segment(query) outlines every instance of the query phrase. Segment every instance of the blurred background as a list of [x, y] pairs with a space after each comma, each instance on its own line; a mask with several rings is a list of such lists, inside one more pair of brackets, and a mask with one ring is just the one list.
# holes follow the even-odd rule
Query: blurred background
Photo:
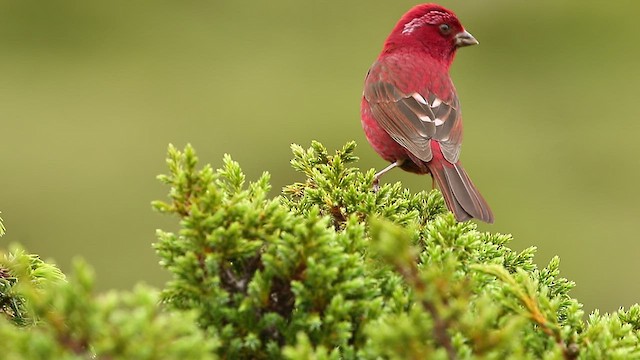
[[[155, 229], [176, 229], [176, 219], [153, 213], [149, 202], [166, 198], [167, 190], [154, 177], [165, 172], [166, 145], [192, 143], [203, 161], [218, 167], [225, 152], [240, 162], [250, 180], [269, 170], [275, 194], [282, 186], [302, 178], [289, 167], [291, 142], [307, 147], [314, 138], [333, 150], [351, 139], [358, 142], [359, 167], [380, 169], [386, 165], [367, 144], [360, 126], [359, 107], [364, 76], [394, 24], [416, 1], [314, 1], [284, 0], [260, 1], [14, 1], [0, 0], [0, 206], [7, 230], [0, 247], [16, 241], [69, 271], [72, 257], [82, 256], [96, 268], [100, 289], [128, 288], [140, 280], [160, 287], [168, 277], [151, 248]], [[640, 86], [639, 1], [623, 0], [613, 2], [540, 0], [535, 2], [495, 1], [441, 1], [454, 10], [481, 45], [461, 50], [451, 71], [464, 108], [465, 140], [461, 160], [492, 207], [497, 218], [495, 225], [480, 224], [480, 230], [513, 234], [512, 248], [538, 247], [537, 263], [544, 267], [554, 254], [560, 256], [562, 275], [578, 283], [573, 293], [590, 312], [594, 307], [609, 312], [640, 301], [638, 217], [640, 213], [640, 161], [638, 90]], [[431, 188], [431, 179], [395, 170], [383, 179], [388, 182], [400, 181], [414, 191]]]

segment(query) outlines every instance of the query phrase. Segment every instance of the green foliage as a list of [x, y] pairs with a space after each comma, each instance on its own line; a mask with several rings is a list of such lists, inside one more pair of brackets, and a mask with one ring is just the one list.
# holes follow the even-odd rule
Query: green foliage
[[53, 286], [58, 283], [63, 282], [65, 278], [61, 271], [56, 267], [43, 261], [36, 255], [26, 253], [22, 248], [14, 245], [9, 253], [0, 252], [0, 312], [4, 317], [12, 322], [16, 325], [25, 325], [34, 323], [35, 319], [31, 318], [29, 313], [25, 307], [23, 296], [25, 288], [28, 288], [36, 297], [38, 292], [42, 292], [44, 287]]
[[76, 263], [73, 277], [67, 282], [57, 268], [14, 246], [11, 252], [4, 254], [0, 267], [5, 275], [9, 274], [10, 288], [2, 287], [1, 297], [16, 305], [0, 308], [5, 316], [0, 317], [0, 337], [3, 341], [0, 358], [5, 359], [85, 359], [89, 358], [110, 359], [214, 359], [215, 339], [207, 337], [195, 326], [195, 313], [165, 312], [159, 304], [157, 291], [141, 285], [132, 292], [112, 292], [99, 296], [93, 296], [93, 273], [82, 261]]
[[473, 222], [458, 223], [446, 209], [438, 190], [410, 193], [398, 183], [383, 185], [377, 192], [372, 189], [374, 171], [362, 172], [350, 165], [356, 161], [353, 142], [332, 154], [316, 141], [308, 150], [294, 144], [292, 165], [305, 179], [284, 188], [281, 197], [269, 198], [269, 174], [263, 174], [257, 181], [247, 183], [239, 165], [226, 155], [218, 171], [207, 165], [199, 169], [195, 150], [188, 145], [182, 152], [171, 146], [168, 153], [169, 173], [158, 178], [170, 188], [168, 202], [154, 201], [155, 210], [178, 217], [180, 228], [176, 233], [158, 230], [157, 254], [173, 276], [161, 293], [147, 287], [137, 287], [134, 291], [93, 295], [93, 274], [80, 262], [68, 282], [57, 268], [15, 247], [0, 261], [0, 337], [7, 342], [0, 355], [9, 359], [79, 359], [89, 357], [123, 359], [203, 359], [217, 357], [235, 359], [507, 359], [619, 359], [640, 358], [640, 305], [602, 316], [596, 311], [584, 321], [580, 303], [568, 294], [575, 284], [560, 276], [558, 257], [541, 270], [533, 262], [535, 247], [519, 252], [507, 248], [511, 236], [479, 232]]
[[356, 160], [353, 142], [331, 155], [321, 144], [314, 142], [308, 150], [294, 144], [292, 166], [306, 178], [283, 189], [283, 196], [269, 200], [268, 174], [245, 186], [245, 178], [238, 164], [225, 155], [223, 167], [215, 172], [209, 165], [197, 170], [197, 156], [189, 145], [183, 153], [170, 146], [168, 163], [171, 172], [159, 179], [171, 187], [170, 202], [154, 202], [156, 210], [179, 216], [181, 229], [178, 233], [160, 232], [156, 249], [173, 277], [163, 293], [164, 302], [173, 309], [198, 311], [200, 326], [221, 340], [218, 355], [231, 358], [289, 358], [293, 359], [384, 358], [400, 359], [413, 358], [600, 358], [611, 355], [625, 358], [638, 356], [638, 307], [602, 317], [595, 314], [585, 323], [580, 303], [568, 295], [575, 284], [559, 276], [559, 260], [555, 257], [544, 270], [533, 264], [534, 247], [517, 253], [506, 246], [511, 236], [478, 232], [473, 222], [458, 223], [445, 208], [439, 191], [410, 193], [398, 184], [387, 184], [373, 192], [373, 170], [364, 173], [349, 165]]
[[[172, 187], [171, 203], [156, 202], [153, 206], [160, 211], [180, 215], [182, 229], [178, 234], [159, 232], [159, 242], [156, 246], [163, 263], [175, 276], [163, 293], [166, 303], [178, 309], [198, 309], [200, 325], [222, 340], [225, 356], [248, 358], [279, 357], [283, 345], [295, 343], [298, 333], [305, 333], [315, 345], [323, 345], [340, 355], [355, 354], [366, 340], [361, 326], [382, 313], [385, 301], [380, 289], [390, 280], [368, 276], [369, 268], [362, 254], [366, 251], [365, 226], [354, 216], [339, 217], [339, 222], [323, 216], [325, 208], [309, 207], [289, 199], [287, 204], [299, 206], [296, 210], [284, 204], [284, 198], [267, 199], [268, 179], [266, 173], [257, 181], [243, 188], [244, 178], [238, 165], [226, 155], [223, 168], [215, 172], [208, 166], [195, 171], [196, 158], [192, 149], [188, 146], [182, 154], [172, 147], [169, 151], [169, 166], [172, 174], [159, 178]], [[335, 170], [334, 181], [341, 181], [343, 168]], [[397, 281], [394, 286], [386, 286], [391, 290], [402, 291]], [[344, 156], [353, 156], [347, 150]], [[329, 210], [334, 204], [326, 204]]]

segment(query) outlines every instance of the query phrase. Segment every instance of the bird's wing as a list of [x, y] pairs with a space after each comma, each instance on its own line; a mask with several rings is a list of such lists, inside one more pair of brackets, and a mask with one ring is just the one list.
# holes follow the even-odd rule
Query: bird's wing
[[372, 78], [370, 72], [365, 83], [364, 96], [370, 107], [373, 116], [380, 126], [396, 141], [420, 159], [429, 162], [433, 156], [430, 144], [431, 139], [438, 141], [444, 157], [449, 162], [456, 163], [459, 157], [462, 139], [462, 123], [459, 108], [459, 101], [452, 86], [450, 94], [446, 100], [440, 99], [432, 92], [426, 89], [410, 93], [403, 92], [391, 82], [376, 76]]

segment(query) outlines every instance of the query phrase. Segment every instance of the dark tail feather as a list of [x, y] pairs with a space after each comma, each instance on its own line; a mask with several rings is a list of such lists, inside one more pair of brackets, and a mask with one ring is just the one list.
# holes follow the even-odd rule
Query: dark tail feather
[[466, 173], [460, 162], [455, 164], [445, 163], [446, 164], [432, 162], [427, 165], [443, 195], [448, 208], [454, 213], [455, 217], [458, 221], [464, 221], [475, 218], [488, 223], [494, 223], [494, 218], [492, 212], [489, 206]]

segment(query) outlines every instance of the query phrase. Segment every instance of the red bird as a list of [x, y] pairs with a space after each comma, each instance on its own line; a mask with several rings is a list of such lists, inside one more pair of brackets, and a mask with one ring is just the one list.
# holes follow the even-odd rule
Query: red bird
[[400, 167], [406, 171], [422, 174], [430, 173], [441, 190], [448, 208], [452, 211], [459, 222], [475, 218], [491, 224], [494, 220], [492, 211], [463, 168], [459, 160], [463, 130], [460, 105], [454, 86], [448, 73], [458, 47], [478, 44], [477, 40], [465, 30], [453, 12], [435, 4], [422, 4], [411, 9], [402, 17], [384, 43], [384, 47], [376, 62], [371, 67], [366, 77], [361, 108], [362, 123], [367, 139], [377, 153], [392, 164], [375, 175], [376, 185], [380, 176], [395, 167]]

